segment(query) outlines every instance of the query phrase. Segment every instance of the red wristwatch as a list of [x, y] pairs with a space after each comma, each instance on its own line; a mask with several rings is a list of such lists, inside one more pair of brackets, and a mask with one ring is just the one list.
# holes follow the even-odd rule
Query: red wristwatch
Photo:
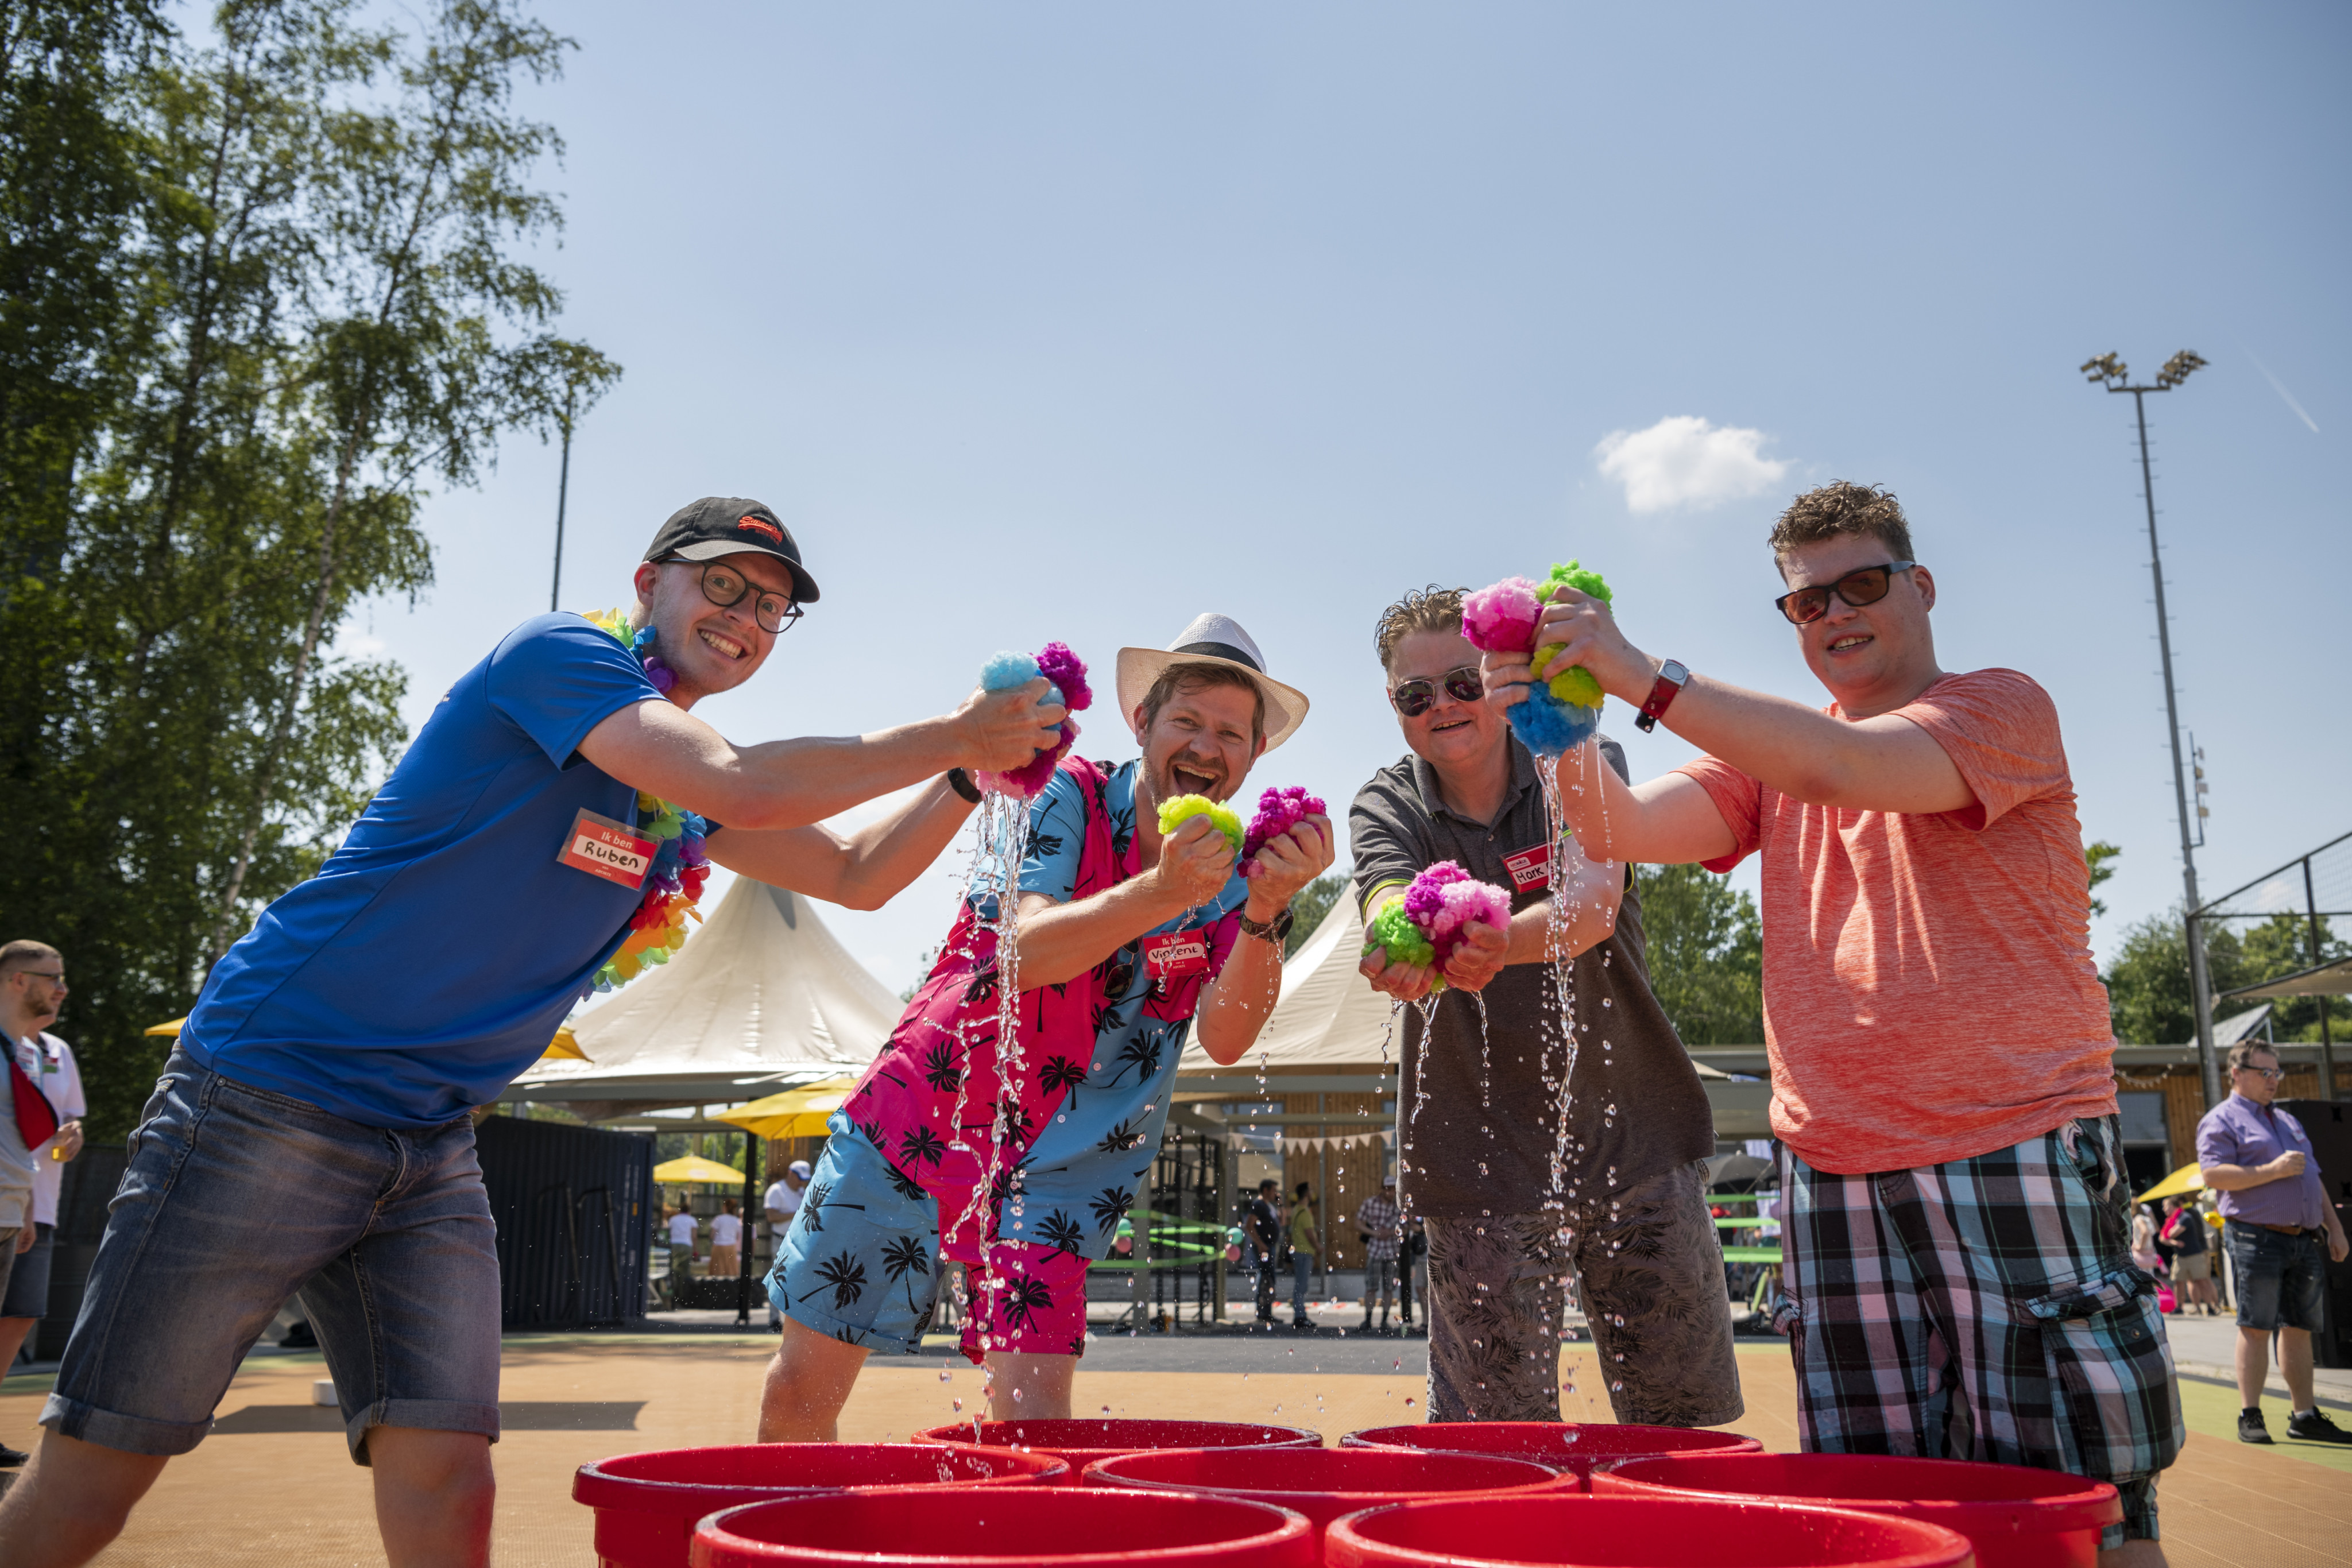
[[1645, 733], [1654, 730], [1659, 717], [1663, 716], [1689, 678], [1688, 669], [1678, 662], [1670, 659], [1664, 662], [1653, 688], [1643, 702], [1635, 727]]

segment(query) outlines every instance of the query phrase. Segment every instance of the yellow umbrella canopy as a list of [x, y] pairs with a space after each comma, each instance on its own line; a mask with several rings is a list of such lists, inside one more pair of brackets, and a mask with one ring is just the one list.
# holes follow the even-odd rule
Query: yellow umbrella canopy
[[2206, 1186], [2199, 1165], [2192, 1163], [2179, 1167], [2156, 1185], [2137, 1196], [2135, 1202], [2146, 1202], [2203, 1189]]
[[714, 1118], [740, 1127], [759, 1137], [769, 1139], [824, 1136], [828, 1117], [845, 1103], [857, 1080], [845, 1075], [780, 1092], [718, 1113]]
[[143, 1031], [145, 1035], [153, 1036], [178, 1037], [187, 1019], [184, 1017], [151, 1027]]
[[740, 1170], [699, 1155], [689, 1155], [656, 1166], [652, 1174], [656, 1182], [667, 1185], [701, 1183], [711, 1183], [739, 1186], [745, 1180]]

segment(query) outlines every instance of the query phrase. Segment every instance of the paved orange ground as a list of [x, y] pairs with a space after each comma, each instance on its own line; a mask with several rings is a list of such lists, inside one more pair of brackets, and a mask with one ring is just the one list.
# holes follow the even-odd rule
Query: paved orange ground
[[[568, 1500], [571, 1471], [583, 1460], [624, 1451], [749, 1438], [767, 1343], [762, 1339], [657, 1335], [509, 1340], [504, 1393], [512, 1418], [572, 1421], [570, 1428], [510, 1430], [496, 1450], [501, 1490], [496, 1542], [499, 1563], [583, 1568], [591, 1562], [587, 1512]], [[310, 1428], [332, 1416], [308, 1406], [317, 1357], [254, 1360], [222, 1404], [223, 1428], [169, 1469], [120, 1543], [99, 1561], [114, 1568], [257, 1563], [379, 1565], [366, 1472], [349, 1464], [338, 1434]], [[2227, 1436], [2235, 1396], [2203, 1384], [2183, 1389], [2193, 1429], [2188, 1451], [2162, 1485], [2168, 1550], [2177, 1568], [2308, 1568], [2352, 1564], [2352, 1464], [2307, 1449], [2244, 1448]], [[1080, 1372], [1079, 1410], [1279, 1421], [1338, 1434], [1418, 1417], [1419, 1380], [1404, 1374]], [[952, 1399], [977, 1405], [978, 1374], [958, 1361], [944, 1384], [937, 1368], [877, 1367], [864, 1379], [844, 1419], [844, 1437], [876, 1440], [953, 1418]], [[1739, 1356], [1750, 1413], [1736, 1426], [1777, 1450], [1795, 1448], [1793, 1386], [1785, 1355], [1759, 1346]], [[29, 1447], [41, 1389], [32, 1379], [16, 1378], [0, 1394], [0, 1440]], [[1588, 1349], [1564, 1357], [1572, 1418], [1608, 1419]]]

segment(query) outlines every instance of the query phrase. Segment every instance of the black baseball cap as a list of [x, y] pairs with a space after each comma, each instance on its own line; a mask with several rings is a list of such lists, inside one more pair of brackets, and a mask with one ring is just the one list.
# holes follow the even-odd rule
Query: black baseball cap
[[818, 601], [819, 588], [802, 563], [796, 541], [770, 507], [751, 498], [711, 497], [696, 500], [672, 515], [657, 532], [644, 559], [649, 561], [673, 558], [703, 562], [731, 553], [752, 549], [784, 560], [793, 571], [794, 601], [804, 605]]

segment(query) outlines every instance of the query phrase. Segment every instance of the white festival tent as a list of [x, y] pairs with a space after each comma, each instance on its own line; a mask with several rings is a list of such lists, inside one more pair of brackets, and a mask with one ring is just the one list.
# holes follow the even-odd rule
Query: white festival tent
[[636, 1114], [660, 1105], [737, 1103], [820, 1079], [856, 1073], [877, 1055], [900, 1013], [902, 1002], [850, 955], [803, 896], [740, 875], [676, 956], [573, 1018], [569, 1027], [586, 1061], [543, 1059], [511, 1084], [501, 1099], [566, 1103], [591, 1120]]

